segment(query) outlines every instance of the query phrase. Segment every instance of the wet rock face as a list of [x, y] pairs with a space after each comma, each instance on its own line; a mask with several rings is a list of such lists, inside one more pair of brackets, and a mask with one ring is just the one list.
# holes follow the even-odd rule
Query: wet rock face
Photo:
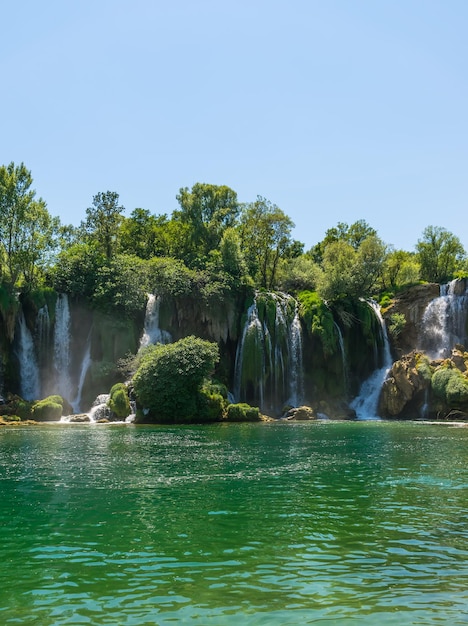
[[414, 352], [394, 363], [387, 378], [383, 384], [379, 404], [379, 412], [384, 417], [399, 417], [403, 415], [408, 411], [417, 412], [413, 417], [419, 416], [423, 405], [425, 392], [429, 387], [430, 383], [417, 368], [418, 354]]
[[393, 313], [399, 313], [404, 315], [406, 322], [405, 326], [397, 338], [392, 340], [392, 347], [394, 352], [398, 355], [403, 355], [417, 349], [419, 339], [421, 324], [425, 310], [431, 301], [439, 296], [440, 287], [436, 282], [412, 287], [396, 297], [393, 303], [386, 311], [384, 317], [388, 320]]
[[302, 406], [293, 408], [288, 411], [286, 415], [286, 420], [302, 421], [306, 421], [313, 420], [317, 418], [317, 416], [312, 408], [307, 406]]
[[452, 349], [450, 358], [444, 359], [431, 360], [423, 353], [414, 351], [394, 363], [383, 385], [379, 402], [379, 413], [382, 417], [389, 418], [415, 419], [420, 418], [443, 419], [462, 419], [461, 415], [468, 416], [468, 375], [467, 377], [468, 354], [463, 345], [457, 345]]

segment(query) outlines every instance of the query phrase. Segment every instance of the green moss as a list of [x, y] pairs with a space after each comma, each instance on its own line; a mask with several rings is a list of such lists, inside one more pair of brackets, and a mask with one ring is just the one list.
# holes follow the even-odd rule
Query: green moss
[[260, 417], [259, 411], [258, 407], [253, 407], [246, 403], [237, 403], [235, 404], [231, 404], [227, 407], [226, 416], [227, 421], [238, 422], [246, 422], [259, 421]]
[[47, 287], [38, 288], [28, 292], [27, 296], [27, 300], [32, 303], [37, 311], [43, 307], [47, 306], [49, 314], [51, 321], [55, 318], [55, 311], [58, 294], [53, 288]]
[[128, 395], [127, 388], [123, 383], [117, 383], [111, 388], [110, 393], [110, 397], [108, 403], [110, 410], [120, 419], [125, 419], [131, 412], [130, 404]]
[[329, 355], [334, 354], [338, 347], [338, 338], [332, 313], [326, 304], [320, 297], [317, 292], [303, 291], [298, 296], [300, 307], [300, 314], [305, 323], [307, 329], [311, 334], [319, 339], [322, 345], [324, 354]]
[[448, 366], [443, 366], [434, 372], [431, 381], [431, 385], [435, 396], [440, 399], [445, 401], [450, 407], [457, 407], [468, 402], [468, 381], [459, 370]]
[[429, 358], [423, 354], [418, 354], [416, 357], [416, 368], [417, 372], [421, 375], [426, 382], [430, 382], [433, 374], [433, 368], [431, 367]]
[[33, 404], [31, 415], [34, 420], [41, 421], [59, 421], [62, 415], [63, 407], [63, 399], [59, 395], [54, 395], [48, 397]]

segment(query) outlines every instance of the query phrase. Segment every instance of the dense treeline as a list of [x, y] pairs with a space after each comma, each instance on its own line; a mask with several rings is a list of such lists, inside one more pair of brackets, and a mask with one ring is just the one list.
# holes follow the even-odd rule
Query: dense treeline
[[234, 290], [244, 288], [278, 289], [297, 294], [303, 290], [316, 291], [322, 299], [332, 302], [348, 297], [369, 297], [385, 291], [394, 292], [407, 285], [422, 281], [444, 282], [468, 273], [466, 253], [458, 237], [441, 227], [429, 226], [425, 228], [413, 252], [395, 249], [382, 241], [375, 230], [362, 219], [352, 224], [339, 223], [327, 231], [324, 239], [307, 251], [292, 236], [293, 222], [282, 209], [263, 197], [242, 205], [238, 200], [236, 192], [228, 187], [199, 183], [190, 188], [181, 188], [176, 196], [179, 206], [169, 218], [166, 214], [154, 215], [148, 209], [136, 208], [127, 216], [116, 191], [97, 192], [78, 227], [61, 224], [59, 219], [50, 215], [44, 200], [36, 197], [31, 173], [24, 164], [0, 166], [0, 277], [3, 307], [12, 294], [48, 287], [85, 299], [101, 310], [118, 309], [128, 314], [144, 306], [147, 291], [177, 295], [197, 292], [204, 299], [222, 298]]

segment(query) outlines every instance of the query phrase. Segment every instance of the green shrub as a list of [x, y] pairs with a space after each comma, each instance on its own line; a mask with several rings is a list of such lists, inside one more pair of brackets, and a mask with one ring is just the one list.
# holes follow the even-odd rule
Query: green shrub
[[39, 421], [59, 421], [62, 415], [63, 407], [63, 399], [57, 395], [52, 395], [33, 404], [31, 415], [32, 419]]
[[110, 410], [120, 419], [125, 419], [131, 412], [130, 404], [129, 400], [126, 386], [122, 383], [117, 383], [111, 388], [110, 393], [110, 397], [108, 403]]
[[4, 415], [0, 417], [6, 422], [20, 422], [22, 418], [16, 415]]
[[223, 416], [225, 408], [225, 401], [222, 395], [217, 393], [211, 393], [204, 389], [201, 389], [198, 404], [198, 412], [197, 417], [202, 422], [212, 422], [221, 420]]
[[246, 403], [237, 403], [228, 405], [227, 409], [226, 416], [227, 421], [238, 422], [247, 422], [258, 421], [260, 418], [259, 410], [258, 407], [253, 407]]
[[432, 388], [435, 396], [444, 401], [450, 406], [459, 406], [468, 402], [468, 381], [458, 369], [442, 366], [433, 375], [431, 381]]
[[421, 375], [426, 382], [430, 382], [433, 374], [433, 370], [430, 364], [430, 360], [427, 356], [419, 353], [416, 357], [416, 368], [417, 372]]
[[338, 344], [338, 339], [335, 327], [334, 319], [332, 313], [324, 301], [316, 292], [304, 291], [298, 294], [298, 298], [300, 305], [300, 313], [305, 322], [308, 331], [319, 338], [323, 347], [323, 351], [325, 355], [331, 355], [337, 350]]
[[206, 399], [201, 392], [204, 381], [212, 372], [219, 358], [218, 346], [214, 343], [209, 342], [193, 336], [189, 336], [174, 343], [165, 345], [159, 344], [148, 346], [142, 354], [139, 366], [133, 378], [134, 391], [139, 404], [149, 411], [149, 421], [168, 422], [184, 422], [203, 421], [200, 416], [206, 408]]
[[390, 334], [393, 338], [397, 338], [406, 326], [406, 319], [404, 314], [398, 313], [394, 313], [390, 315], [390, 323], [388, 329]]

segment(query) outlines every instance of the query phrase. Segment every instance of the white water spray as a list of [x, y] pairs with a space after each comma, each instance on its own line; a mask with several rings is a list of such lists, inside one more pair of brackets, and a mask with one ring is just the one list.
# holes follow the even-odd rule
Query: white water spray
[[156, 296], [155, 294], [150, 294], [148, 297], [145, 316], [143, 332], [140, 342], [140, 349], [151, 344], [161, 343], [163, 344], [170, 343], [172, 340], [170, 333], [160, 328], [159, 323], [159, 316], [161, 300], [160, 296]]
[[19, 318], [19, 335], [17, 355], [20, 367], [20, 376], [21, 396], [27, 401], [39, 399], [41, 394], [39, 372], [34, 344], [32, 336], [25, 319], [24, 313], [21, 311]]
[[392, 360], [386, 325], [382, 317], [378, 304], [370, 300], [369, 304], [372, 308], [380, 324], [382, 338], [384, 346], [383, 353], [383, 362], [382, 366], [374, 371], [370, 376], [362, 385], [358, 396], [354, 399], [350, 405], [355, 411], [358, 418], [362, 420], [379, 419], [377, 414], [379, 397], [384, 382], [392, 365]]

